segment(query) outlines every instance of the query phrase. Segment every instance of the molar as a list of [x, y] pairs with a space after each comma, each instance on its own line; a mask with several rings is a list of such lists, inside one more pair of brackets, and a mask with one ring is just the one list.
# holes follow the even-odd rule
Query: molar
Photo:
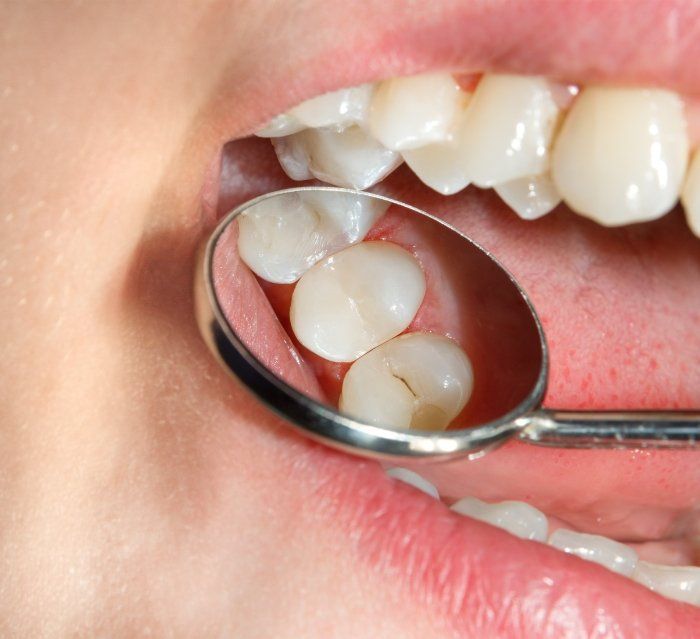
[[306, 348], [331, 361], [350, 362], [405, 330], [414, 318], [425, 294], [426, 286], [425, 276], [416, 258], [398, 245], [383, 240], [356, 244], [318, 262], [301, 277], [293, 292], [290, 311], [291, 326], [297, 338]]
[[549, 148], [560, 112], [548, 81], [540, 77], [492, 74], [484, 76], [477, 87], [468, 107], [462, 132], [466, 147], [466, 170], [473, 183], [480, 187], [488, 187], [524, 177], [545, 173], [549, 167]]
[[382, 426], [405, 429], [444, 430], [465, 406], [471, 394], [473, 383], [472, 367], [468, 357], [457, 343], [449, 338], [429, 333], [416, 332], [407, 334], [388, 341], [360, 358], [351, 366], [344, 379], [339, 405], [341, 411], [367, 422]]
[[664, 90], [590, 87], [583, 90], [568, 113], [554, 145], [552, 160], [552, 177], [565, 202], [575, 211], [606, 226], [614, 226], [655, 219], [669, 211], [677, 201], [687, 164], [688, 138], [682, 100], [675, 94]]
[[529, 504], [519, 501], [506, 501], [498, 503], [488, 503], [473, 497], [465, 497], [452, 505], [451, 510], [505, 530], [520, 538], [542, 542], [547, 541], [548, 523], [546, 515]]
[[384, 178], [402, 163], [402, 159], [399, 154], [384, 147], [370, 136], [360, 126], [351, 126], [341, 131], [330, 128], [306, 129], [288, 137], [279, 137], [272, 140], [276, 153], [282, 167], [290, 178], [296, 180], [305, 180], [313, 177], [333, 185], [361, 190], [369, 188]]
[[633, 574], [638, 560], [636, 552], [628, 546], [602, 536], [576, 532], [562, 528], [555, 531], [550, 537], [548, 543], [553, 546], [567, 553], [573, 554], [583, 559], [597, 563], [615, 572], [628, 577]]
[[369, 124], [373, 136], [389, 149], [400, 151], [417, 148], [431, 143], [448, 141], [455, 119], [465, 105], [469, 95], [462, 91], [452, 76], [447, 73], [433, 73], [387, 80], [380, 83], [373, 98], [370, 111]]

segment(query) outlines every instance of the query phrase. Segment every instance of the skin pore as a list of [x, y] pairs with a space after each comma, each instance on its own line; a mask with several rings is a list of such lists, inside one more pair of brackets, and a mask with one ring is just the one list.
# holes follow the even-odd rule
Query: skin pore
[[[516, 633], [516, 622], [489, 615], [499, 606], [472, 587], [457, 595], [446, 590], [437, 574], [409, 580], [396, 566], [405, 549], [384, 549], [365, 528], [354, 537], [346, 532], [360, 520], [376, 520], [376, 526], [415, 530], [419, 540], [438, 534], [447, 550], [467, 536], [453, 529], [439, 505], [426, 502], [395, 521], [380, 517], [388, 502], [413, 496], [403, 487], [390, 486], [375, 465], [328, 452], [295, 435], [222, 372], [201, 343], [191, 310], [193, 253], [216, 213], [218, 152], [227, 140], [247, 135], [268, 118], [311, 94], [371, 79], [370, 58], [376, 57], [379, 76], [409, 74], [434, 64], [427, 43], [397, 35], [404, 26], [428, 35], [440, 30], [444, 16], [468, 14], [463, 1], [422, 10], [422, 21], [397, 17], [401, 3], [302, 2], [269, 2], [98, 4], [6, 4], [2, 9], [3, 38], [0, 51], [0, 324], [2, 335], [0, 426], [0, 633], [4, 636], [122, 636], [355, 637], [418, 637], [483, 636], [480, 632]], [[635, 38], [667, 42], [672, 27], [641, 18], [618, 45], [630, 79], [690, 90], [700, 86], [700, 67], [678, 64], [689, 52], [679, 48], [660, 57], [639, 53]], [[547, 49], [573, 77], [613, 78], [616, 71], [595, 42], [577, 41], [591, 55], [570, 56], [571, 39], [552, 33]], [[658, 623], [673, 619], [679, 628], [692, 627], [695, 614], [631, 584], [608, 609], [613, 620], [639, 608], [659, 606]], [[494, 30], [511, 10], [520, 31], [505, 63], [513, 71], [527, 72], [544, 53], [525, 56], [537, 26], [530, 11], [497, 4], [488, 22]], [[506, 53], [477, 43], [454, 54], [456, 64], [468, 59], [476, 70], [498, 63]], [[572, 574], [564, 557], [544, 546], [522, 561], [534, 569], [546, 563], [565, 582]], [[356, 64], [344, 64], [325, 82], [317, 77], [329, 59], [321, 54], [335, 41], [341, 54], [359, 52]], [[514, 543], [504, 534], [475, 524], [473, 538], [499, 551]], [[567, 627], [557, 608], [568, 589], [541, 596], [555, 627]], [[253, 183], [237, 186], [241, 197], [275, 187], [263, 166]], [[581, 598], [594, 599], [602, 570], [590, 565]], [[524, 612], [521, 627], [536, 634], [542, 619]], [[689, 386], [672, 390], [668, 403], [691, 400]], [[386, 28], [385, 37], [365, 42], [364, 33]], [[423, 513], [436, 520], [436, 533], [421, 522]], [[447, 33], [445, 49], [460, 35]]]

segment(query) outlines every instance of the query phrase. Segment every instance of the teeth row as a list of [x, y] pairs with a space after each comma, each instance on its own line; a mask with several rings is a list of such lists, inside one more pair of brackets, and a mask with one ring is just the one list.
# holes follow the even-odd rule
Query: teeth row
[[[549, 534], [549, 525], [545, 514], [525, 502], [515, 501], [506, 501], [498, 503], [488, 503], [472, 497], [466, 497], [454, 503], [450, 508], [456, 513], [476, 519], [502, 529], [520, 538], [545, 543], [562, 551], [599, 564], [617, 573], [627, 577], [668, 598], [700, 606], [700, 567], [690, 566], [665, 566], [639, 560], [636, 552], [628, 546], [602, 536], [582, 533], [560, 528]], [[411, 470], [400, 468], [391, 468], [386, 471], [389, 476], [408, 484], [437, 499], [439, 495], [437, 489], [423, 477]]]
[[273, 119], [258, 135], [271, 137], [281, 164], [290, 177], [299, 180], [315, 178], [340, 186], [363, 189], [379, 182], [404, 160], [424, 184], [445, 195], [456, 193], [471, 183], [481, 188], [493, 187], [505, 202], [525, 219], [535, 219], [551, 211], [563, 200], [573, 210], [604, 225], [613, 226], [656, 219], [672, 209], [680, 197], [691, 229], [700, 236], [700, 150], [689, 163], [690, 146], [683, 102], [677, 94], [659, 89], [586, 87], [574, 99], [562, 100], [569, 88], [537, 77], [492, 74], [483, 76], [473, 93], [461, 89], [449, 73], [432, 73], [346, 89], [314, 98]]

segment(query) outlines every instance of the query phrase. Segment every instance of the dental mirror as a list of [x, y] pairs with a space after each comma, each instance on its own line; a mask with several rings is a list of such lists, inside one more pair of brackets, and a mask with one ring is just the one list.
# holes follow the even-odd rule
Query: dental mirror
[[438, 218], [402, 202], [370, 193], [330, 187], [300, 187], [262, 195], [237, 207], [220, 222], [201, 251], [195, 279], [197, 320], [203, 337], [222, 365], [262, 401], [295, 427], [328, 444], [363, 456], [398, 459], [477, 457], [511, 437], [534, 444], [583, 448], [694, 447], [700, 438], [700, 414], [692, 412], [568, 412], [541, 408], [548, 375], [548, 350], [541, 323], [526, 294], [510, 273], [486, 250]]

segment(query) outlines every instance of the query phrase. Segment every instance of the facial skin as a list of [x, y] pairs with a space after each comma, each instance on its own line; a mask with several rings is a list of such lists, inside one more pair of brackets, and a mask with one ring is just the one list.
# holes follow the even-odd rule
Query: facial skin
[[[191, 290], [194, 252], [214, 214], [216, 187], [210, 181], [224, 141], [247, 134], [269, 116], [293, 104], [308, 89], [292, 76], [303, 64], [319, 67], [313, 53], [335, 38], [362, 41], [344, 17], [345, 3], [304, 2], [292, 12], [288, 3], [270, 2], [109, 4], [7, 3], [2, 9], [0, 59], [0, 331], [2, 347], [0, 363], [0, 633], [4, 636], [107, 636], [363, 637], [419, 637], [476, 636], [487, 615], [457, 628], [444, 614], [451, 602], [424, 605], [429, 597], [398, 577], [391, 563], [373, 562], [348, 534], [348, 521], [337, 505], [355, 493], [356, 476], [382, 476], [374, 465], [323, 451], [294, 434], [218, 368], [198, 336], [193, 316]], [[398, 490], [383, 485], [352, 512], [373, 518]], [[631, 74], [644, 80], [669, 75], [646, 70], [643, 61], [630, 60]], [[361, 72], [351, 68], [334, 76], [334, 83], [347, 86]], [[369, 22], [383, 20], [381, 3], [365, 2]], [[269, 102], [270, 85], [258, 79], [268, 73], [271, 83], [290, 80]], [[678, 73], [674, 80], [684, 87], [697, 83], [692, 71]], [[312, 41], [302, 39], [310, 25], [324, 25]], [[430, 62], [416, 59], [415, 69]]]

